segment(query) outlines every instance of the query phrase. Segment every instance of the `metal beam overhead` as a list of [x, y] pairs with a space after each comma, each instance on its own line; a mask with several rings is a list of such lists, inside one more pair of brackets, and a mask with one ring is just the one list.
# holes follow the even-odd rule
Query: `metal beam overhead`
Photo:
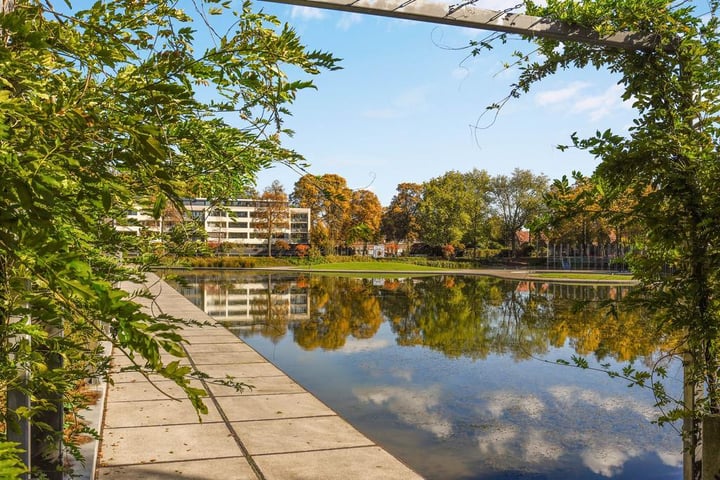
[[348, 0], [265, 0], [270, 2], [356, 13], [367, 14], [449, 25], [553, 39], [565, 42], [573, 41], [627, 50], [652, 50], [655, 44], [654, 37], [630, 32], [623, 32], [604, 37], [591, 30], [568, 26], [560, 22], [533, 16], [476, 8], [473, 0], [456, 5], [450, 5], [434, 2], [425, 2], [414, 0], [357, 0], [348, 2]]

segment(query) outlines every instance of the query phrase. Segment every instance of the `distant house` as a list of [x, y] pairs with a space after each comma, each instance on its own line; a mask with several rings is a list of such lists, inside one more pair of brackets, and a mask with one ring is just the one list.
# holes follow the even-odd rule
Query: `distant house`
[[[267, 237], [253, 225], [253, 220], [259, 208], [263, 207], [263, 200], [249, 199], [236, 199], [221, 205], [216, 205], [203, 198], [183, 199], [185, 210], [184, 214], [166, 215], [156, 219], [146, 212], [140, 211], [130, 211], [127, 216], [133, 225], [116, 227], [120, 230], [138, 234], [143, 230], [155, 232], [167, 232], [177, 223], [195, 220], [203, 226], [208, 235], [208, 242], [241, 244], [248, 247], [262, 249], [267, 243]], [[309, 244], [310, 224], [310, 209], [293, 207], [288, 205], [289, 212], [287, 225], [278, 227], [274, 235], [275, 240], [282, 240], [290, 244]]]

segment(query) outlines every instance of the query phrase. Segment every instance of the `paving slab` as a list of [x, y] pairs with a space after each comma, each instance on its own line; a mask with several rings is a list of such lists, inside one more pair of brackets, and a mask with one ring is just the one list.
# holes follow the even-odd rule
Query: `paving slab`
[[199, 366], [212, 365], [231, 365], [249, 363], [266, 363], [267, 361], [261, 355], [254, 351], [230, 352], [224, 351], [223, 349], [219, 349], [215, 352], [192, 352], [192, 360], [194, 364]]
[[322, 450], [366, 446], [375, 446], [372, 442], [342, 419], [336, 416], [323, 417], [297, 418], [267, 421], [252, 421], [233, 424], [237, 430], [242, 432], [242, 437], [249, 453], [255, 455]]
[[[242, 381], [254, 388], [242, 391], [242, 395], [248, 396], [253, 395], [264, 395], [281, 394], [304, 393], [305, 391], [301, 386], [285, 375], [279, 375], [275, 376], [251, 377], [243, 377]], [[233, 388], [228, 386], [209, 384], [210, 392], [216, 397], [238, 396], [238, 392]]]
[[[157, 382], [152, 385], [148, 382], [129, 381], [125, 382], [116, 382], [115, 385], [111, 386], [113, 399], [120, 398], [116, 403], [132, 403], [153, 400], [163, 400], [172, 399], [181, 400], [187, 398], [183, 390], [172, 381], [165, 380], [161, 382]], [[124, 375], [135, 375], [133, 374], [121, 374]]]
[[243, 342], [238, 342], [238, 338], [233, 336], [227, 343], [220, 343], [212, 341], [205, 343], [201, 342], [205, 338], [195, 338], [192, 343], [187, 344], [185, 348], [194, 359], [196, 354], [201, 353], [214, 352], [221, 351], [229, 353], [234, 352], [255, 352], [250, 346]]
[[[93, 478], [118, 480], [143, 479], [163, 480], [185, 478], [195, 480], [236, 479], [270, 480], [317, 479], [359, 480], [372, 479], [417, 479], [421, 477], [362, 434], [240, 339], [222, 327], [190, 327], [183, 328], [188, 356], [183, 362], [191, 364], [210, 376], [207, 382], [197, 381], [193, 384], [206, 389], [208, 413], [200, 419], [177, 385], [156, 375], [151, 375], [152, 383], [139, 373], [119, 370], [133, 363], [116, 352], [113, 358], [113, 384], [107, 388], [101, 443]], [[152, 302], [142, 298], [138, 301], [154, 312], [214, 324], [213, 320], [166, 284], [150, 274], [148, 284], [151, 291], [160, 295]], [[238, 392], [233, 388], [212, 383], [212, 379], [223, 379], [229, 376], [255, 387]], [[124, 284], [126, 290], [138, 289], [138, 285]]]
[[327, 416], [336, 414], [311, 394], [305, 392], [301, 393], [268, 395], [239, 395], [231, 397], [220, 397], [216, 400], [230, 422], [253, 420], [274, 420], [284, 418], [294, 418]]
[[226, 479], [231, 480], [257, 480], [257, 476], [244, 457], [230, 457], [232, 458], [208, 459], [185, 461], [175, 461], [170, 464], [164, 463], [150, 463], [135, 465], [112, 466], [99, 468], [97, 480], [164, 480], [177, 479], [210, 480]]
[[279, 368], [267, 362], [258, 363], [231, 365], [203, 365], [201, 370], [208, 375], [212, 379], [224, 379], [229, 375], [240, 381], [245, 381], [246, 378], [254, 377], [277, 376], [285, 374]]
[[[133, 401], [117, 402], [111, 406], [115, 414], [105, 422], [105, 428], [142, 427], [146, 426], [177, 425], [187, 424], [189, 420], [194, 421], [198, 416], [189, 400], [160, 400], [154, 399], [145, 401], [137, 400]], [[200, 417], [203, 424], [222, 422], [222, 418], [213, 404], [208, 403], [208, 412]]]
[[371, 447], [349, 448], [341, 449], [254, 456], [255, 461], [262, 471], [266, 478], [294, 480], [345, 480], [352, 479], [375, 480], [413, 480], [422, 478], [402, 464], [380, 447]]
[[[201, 424], [198, 422], [179, 425], [163, 425], [122, 428], [104, 428], [99, 466], [103, 467], [117, 465], [125, 465], [180, 461], [224, 457], [242, 456], [240, 451], [224, 423], [209, 423]], [[188, 420], [193, 420], [189, 415]]]

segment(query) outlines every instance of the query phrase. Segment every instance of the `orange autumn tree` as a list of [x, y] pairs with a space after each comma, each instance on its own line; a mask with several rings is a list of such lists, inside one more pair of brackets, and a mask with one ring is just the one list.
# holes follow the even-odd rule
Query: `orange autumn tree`
[[272, 249], [273, 239], [277, 238], [281, 229], [289, 227], [289, 217], [290, 219], [288, 197], [279, 181], [275, 180], [271, 185], [264, 190], [262, 194], [257, 197], [255, 203], [255, 210], [252, 222], [254, 227], [260, 236], [266, 240], [267, 244], [267, 253], [268, 257], [272, 257]]

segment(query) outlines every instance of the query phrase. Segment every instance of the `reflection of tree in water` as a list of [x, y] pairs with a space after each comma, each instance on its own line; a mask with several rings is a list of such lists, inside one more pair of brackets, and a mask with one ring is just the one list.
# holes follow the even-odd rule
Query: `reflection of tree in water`
[[376, 291], [370, 280], [324, 277], [311, 277], [310, 296], [311, 305], [309, 318], [293, 326], [294, 341], [302, 347], [309, 350], [317, 348], [336, 349], [344, 345], [347, 337], [351, 335], [356, 338], [370, 338], [374, 336], [382, 321], [380, 305]]
[[411, 283], [383, 297], [382, 310], [388, 317], [401, 345], [422, 344], [452, 357], [484, 358], [491, 354], [512, 354], [517, 360], [546, 353], [550, 347], [561, 347], [567, 342], [581, 355], [593, 354], [599, 359], [611, 357], [622, 362], [651, 354], [666, 341], [659, 332], [641, 312], [625, 310], [621, 302], [615, 303], [611, 310], [606, 301], [620, 299], [626, 287], [606, 286], [574, 286], [528, 282], [511, 282], [497, 279], [466, 277], [455, 277], [455, 284], [449, 284], [440, 276]]
[[288, 329], [289, 317], [289, 305], [285, 295], [291, 291], [291, 282], [287, 279], [276, 279], [271, 275], [267, 275], [267, 288], [263, 291], [261, 296], [253, 297], [250, 303], [251, 312], [254, 325], [259, 325], [259, 330], [256, 326], [253, 331], [260, 333], [263, 337], [268, 338], [275, 344], [286, 335]]
[[481, 358], [488, 354], [487, 350], [490, 343], [488, 325], [475, 319], [484, 318], [498, 294], [493, 291], [493, 282], [478, 282], [468, 277], [454, 277], [453, 282], [448, 282], [446, 277], [431, 277], [414, 283], [408, 283], [407, 288], [402, 290], [410, 300], [407, 304], [407, 314], [403, 317], [402, 306], [406, 303], [395, 295], [389, 298], [383, 298], [383, 309], [392, 323], [392, 328], [398, 336], [397, 342], [402, 345], [421, 344], [440, 351], [451, 357], [466, 356]]
[[[579, 354], [626, 361], [649, 356], [659, 348], [667, 351], [672, 344], [642, 312], [625, 309], [621, 301], [628, 287], [575, 285], [535, 282], [516, 282], [484, 277], [440, 276], [410, 279], [388, 279], [379, 284], [368, 279], [315, 276], [270, 275], [239, 278], [235, 276], [213, 278], [205, 288], [231, 289], [246, 282], [264, 283], [268, 288], [252, 297], [251, 308], [254, 325], [245, 333], [260, 334], [276, 343], [291, 329], [296, 343], [308, 350], [342, 348], [349, 336], [360, 339], [374, 337], [384, 319], [388, 320], [399, 345], [423, 345], [452, 357], [484, 358], [494, 354], [508, 354], [519, 360], [544, 354], [552, 347], [572, 346]], [[289, 316], [289, 292], [298, 290], [309, 294], [309, 312], [305, 318]], [[608, 308], [608, 302], [613, 302], [613, 309]]]
[[[640, 310], [627, 308], [622, 299], [628, 291], [628, 287], [608, 286], [576, 287], [559, 284], [549, 284], [546, 295], [553, 300], [552, 304], [553, 308], [552, 321], [549, 325], [550, 341], [553, 346], [562, 346], [567, 340], [580, 355], [594, 354], [599, 360], [610, 356], [619, 361], [629, 361], [639, 357], [649, 357], [656, 349], [669, 350], [674, 342], [664, 334], [656, 323]], [[612, 301], [612, 309], [608, 301]]]

